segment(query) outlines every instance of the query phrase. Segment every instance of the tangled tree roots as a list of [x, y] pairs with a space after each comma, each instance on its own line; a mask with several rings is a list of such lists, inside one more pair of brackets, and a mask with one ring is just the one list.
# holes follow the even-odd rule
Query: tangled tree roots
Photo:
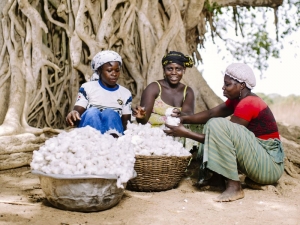
[[[132, 92], [134, 99], [134, 104], [138, 104], [141, 93], [147, 84], [163, 77], [161, 59], [168, 50], [176, 50], [192, 55], [196, 49], [199, 42], [199, 36], [205, 33], [203, 26], [198, 26], [198, 17], [203, 9], [204, 0], [200, 1], [169, 1], [103, 0], [99, 1], [87, 0], [9, 0], [3, 9], [2, 28], [4, 39], [0, 57], [0, 93], [7, 97], [0, 100], [3, 106], [0, 110], [0, 136], [27, 132], [34, 133], [40, 131], [34, 128], [52, 127], [61, 129], [65, 127], [65, 117], [68, 111], [73, 107], [79, 86], [83, 82], [88, 81], [93, 72], [89, 65], [92, 57], [99, 51], [106, 49], [116, 50], [122, 56], [124, 63], [121, 77], [119, 83], [128, 88]], [[198, 71], [194, 68], [187, 72], [183, 82], [187, 84], [193, 88], [197, 97], [197, 111], [211, 107], [221, 102], [208, 86]], [[186, 30], [190, 30], [192, 34], [186, 39]], [[205, 17], [199, 17], [204, 24]]]
[[30, 133], [26, 133], [17, 135], [5, 136], [0, 137], [0, 171], [3, 170], [11, 169], [29, 165], [32, 160], [32, 153], [34, 150], [38, 150], [40, 146], [42, 146], [47, 139], [57, 135], [59, 131], [51, 129], [44, 129], [39, 135], [35, 135]]

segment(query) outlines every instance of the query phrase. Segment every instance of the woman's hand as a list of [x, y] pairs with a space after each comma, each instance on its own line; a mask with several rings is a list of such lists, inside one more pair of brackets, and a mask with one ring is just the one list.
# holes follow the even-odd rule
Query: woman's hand
[[168, 128], [170, 128], [163, 131], [167, 134], [165, 135], [176, 137], [186, 137], [186, 136], [188, 133], [190, 131], [181, 124], [177, 125], [179, 126], [174, 126], [166, 124], [164, 125]]
[[201, 134], [199, 133], [193, 132], [190, 130], [184, 127], [183, 124], [179, 124], [178, 126], [173, 126], [166, 124], [165, 125], [168, 129], [163, 131], [167, 134], [165, 135], [176, 137], [182, 137], [189, 138], [193, 140], [197, 141], [201, 143], [204, 143], [205, 139], [205, 134]]
[[180, 123], [183, 123], [183, 119], [182, 119], [184, 115], [185, 117], [186, 113], [182, 112], [180, 109], [176, 108], [174, 108], [173, 111], [174, 112], [170, 115], [173, 117], [179, 118], [180, 119]]
[[173, 112], [171, 115], [172, 117], [176, 117], [177, 118], [181, 116], [181, 110], [177, 108], [175, 108], [174, 107]]
[[79, 112], [75, 110], [73, 110], [67, 115], [66, 120], [67, 124], [70, 126], [74, 126], [75, 122], [79, 120], [81, 120], [81, 118]]
[[142, 119], [146, 117], [146, 112], [145, 107], [138, 106], [134, 109], [133, 107], [132, 110], [132, 115], [137, 118], [140, 119]]

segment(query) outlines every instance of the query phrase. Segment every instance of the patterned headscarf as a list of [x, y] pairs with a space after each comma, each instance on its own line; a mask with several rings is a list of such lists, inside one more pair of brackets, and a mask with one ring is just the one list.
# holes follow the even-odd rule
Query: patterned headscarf
[[226, 68], [225, 75], [227, 75], [243, 84], [243, 81], [249, 89], [253, 89], [254, 86], [255, 88], [256, 83], [256, 79], [252, 69], [247, 65], [243, 63], [232, 63]]
[[121, 56], [117, 53], [113, 51], [109, 50], [103, 50], [105, 51], [98, 52], [93, 58], [91, 62], [91, 67], [94, 72], [91, 77], [90, 80], [91, 81], [99, 80], [99, 76], [97, 72], [98, 68], [102, 66], [104, 64], [108, 62], [116, 61], [120, 63], [120, 65], [122, 65], [122, 61]]
[[162, 59], [162, 65], [165, 66], [171, 63], [176, 63], [184, 67], [193, 67], [194, 63], [193, 64], [193, 60], [190, 56], [186, 55], [182, 54], [184, 53], [174, 51], [170, 51], [169, 53], [165, 55]]
[[91, 62], [91, 67], [94, 72], [96, 72], [98, 68], [102, 66], [104, 64], [108, 62], [116, 61], [120, 63], [122, 66], [122, 60], [120, 55], [114, 51], [108, 50], [103, 50], [105, 51], [98, 52], [93, 58]]

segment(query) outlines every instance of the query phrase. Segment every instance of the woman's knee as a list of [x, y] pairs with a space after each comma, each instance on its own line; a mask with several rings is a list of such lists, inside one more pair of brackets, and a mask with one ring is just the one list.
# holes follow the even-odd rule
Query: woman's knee
[[232, 130], [233, 132], [232, 122], [225, 118], [221, 118], [221, 117], [219, 118], [213, 118], [208, 121], [205, 126], [206, 126], [204, 133], [205, 131], [205, 133], [209, 132], [211, 136], [212, 135], [220, 135], [220, 134], [225, 132], [226, 133], [231, 133]]
[[100, 113], [99, 109], [93, 107], [88, 109], [82, 114], [82, 119], [86, 119], [97, 118], [101, 115], [101, 111]]
[[206, 125], [209, 126], [215, 127], [216, 126], [220, 126], [220, 124], [224, 123], [224, 120], [228, 120], [227, 119], [219, 117], [217, 118], [212, 118], [207, 121]]
[[119, 113], [111, 109], [104, 109], [106, 110], [102, 111], [102, 116], [106, 118], [106, 117], [115, 118], [120, 118], [119, 114], [117, 114]]

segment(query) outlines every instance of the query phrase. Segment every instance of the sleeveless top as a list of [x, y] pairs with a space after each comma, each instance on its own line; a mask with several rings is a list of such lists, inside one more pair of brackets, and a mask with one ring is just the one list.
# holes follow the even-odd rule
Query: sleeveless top
[[[150, 123], [152, 127], [159, 127], [165, 124], [166, 120], [166, 118], [165, 113], [168, 108], [174, 108], [174, 106], [169, 105], [164, 102], [161, 98], [162, 89], [160, 83], [157, 81], [156, 81], [159, 87], [160, 92], [159, 93], [158, 97], [155, 100], [153, 107], [152, 112], [148, 121], [148, 123]], [[183, 92], [183, 102], [185, 101], [187, 86], [188, 85], [186, 85]], [[175, 107], [177, 108], [181, 111], [181, 107]]]

